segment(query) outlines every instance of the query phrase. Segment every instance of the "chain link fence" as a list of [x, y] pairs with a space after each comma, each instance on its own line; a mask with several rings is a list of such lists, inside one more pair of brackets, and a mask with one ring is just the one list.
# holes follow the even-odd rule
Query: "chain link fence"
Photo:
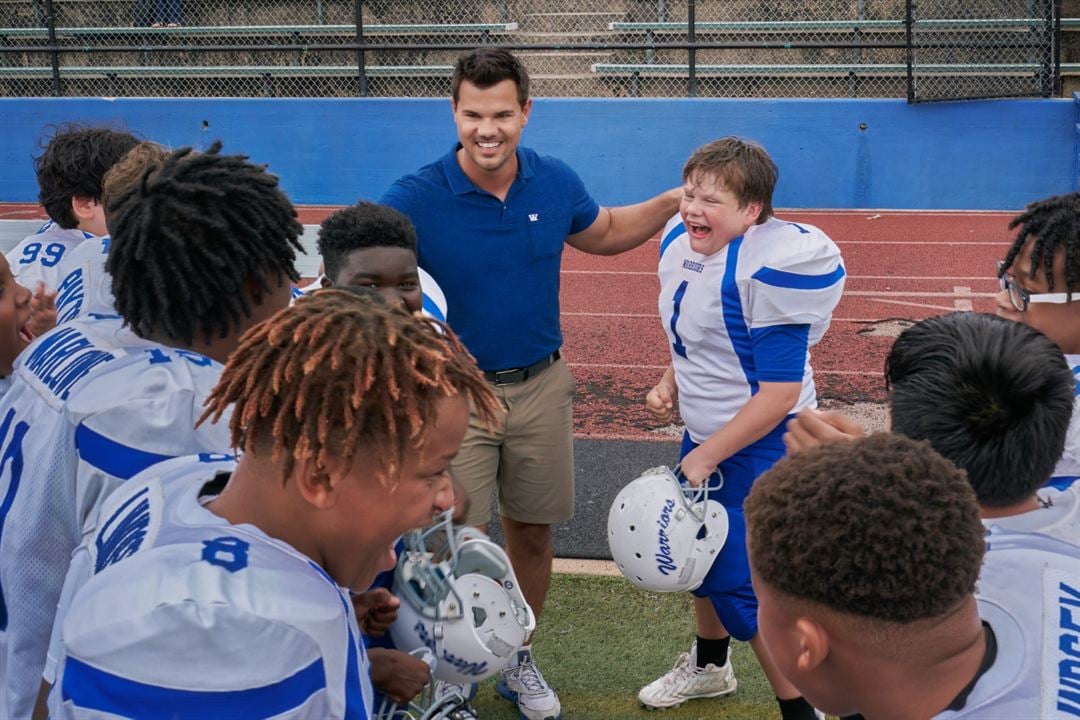
[[909, 91], [909, 100], [916, 101], [1023, 96], [1048, 96], [1055, 93], [1058, 80], [1059, 34], [1059, 15], [1054, 0], [982, 0], [976, 3], [965, 3], [952, 0], [908, 0], [912, 31], [912, 81]]
[[[0, 94], [12, 96], [252, 96], [257, 97], [446, 96], [452, 63], [465, 50], [483, 44], [507, 45], [523, 57], [531, 73], [535, 96], [652, 97], [907, 97], [912, 100], [942, 99], [973, 91], [979, 96], [1047, 94], [1053, 89], [1054, 27], [1054, 0], [809, 0], [805, 3], [755, 0], [241, 0], [0, 0]], [[965, 18], [980, 23], [947, 24]]]

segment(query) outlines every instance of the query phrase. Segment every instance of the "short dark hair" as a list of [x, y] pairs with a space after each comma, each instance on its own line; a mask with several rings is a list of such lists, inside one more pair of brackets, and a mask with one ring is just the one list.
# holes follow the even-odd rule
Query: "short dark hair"
[[144, 174], [140, 180], [110, 203], [111, 243], [106, 268], [110, 272], [117, 311], [138, 335], [145, 337], [159, 332], [177, 343], [190, 345], [197, 333], [208, 342], [215, 336], [223, 338], [239, 330], [252, 311], [246, 285], [254, 281], [264, 292], [272, 292], [271, 282], [299, 281], [294, 264], [297, 251], [303, 252], [298, 239], [302, 231], [294, 207], [279, 187], [277, 178], [240, 155], [220, 155], [220, 141], [203, 154], [186, 147], [170, 154], [158, 170]]
[[736, 197], [742, 208], [752, 202], [761, 202], [762, 208], [757, 219], [758, 224], [763, 223], [773, 215], [772, 197], [779, 172], [777, 166], [763, 146], [753, 141], [733, 136], [728, 136], [711, 142], [697, 149], [686, 162], [683, 171], [683, 180], [688, 181], [696, 176], [705, 175], [715, 176], [722, 186]]
[[[1029, 204], [1024, 212], [1013, 218], [1009, 225], [1009, 229], [1021, 227], [1001, 266], [999, 277], [1009, 270], [1027, 241], [1034, 238], [1031, 256], [1031, 274], [1033, 278], [1039, 266], [1043, 268], [1050, 291], [1065, 292], [1071, 297], [1073, 293], [1080, 292], [1080, 192], [1049, 197]], [[1055, 289], [1052, 267], [1054, 254], [1060, 249], [1065, 252], [1065, 288]]]
[[1059, 347], [1031, 326], [986, 314], [960, 311], [923, 320], [900, 334], [886, 359], [885, 378], [891, 393], [892, 431], [926, 442], [966, 472], [981, 505], [1003, 507], [1022, 501], [1045, 484], [1063, 453], [1074, 404], [1075, 381]]
[[353, 251], [377, 247], [400, 247], [416, 253], [417, 245], [417, 235], [409, 218], [394, 208], [372, 202], [362, 201], [354, 205], [335, 212], [322, 222], [318, 235], [318, 250], [323, 257], [325, 275], [334, 281], [345, 265], [347, 256]]
[[811, 601], [833, 610], [879, 621], [906, 623], [944, 616], [974, 591], [984, 551], [984, 533], [974, 492], [961, 471], [926, 444], [901, 436], [882, 433], [851, 441], [831, 443], [786, 457], [756, 480], [745, 503], [750, 560], [759, 578], [792, 598]]
[[86, 128], [76, 125], [66, 125], [58, 128], [45, 147], [43, 153], [33, 160], [39, 189], [39, 201], [51, 219], [64, 229], [74, 229], [79, 225], [71, 206], [72, 197], [83, 197], [101, 201], [104, 178], [109, 169], [123, 158], [139, 141], [130, 133], [104, 128]]
[[453, 71], [451, 80], [453, 101], [458, 102], [461, 83], [467, 81], [481, 89], [487, 89], [505, 80], [512, 80], [517, 88], [517, 97], [519, 104], [523, 106], [529, 98], [529, 76], [522, 62], [509, 51], [498, 47], [480, 47], [458, 58]]

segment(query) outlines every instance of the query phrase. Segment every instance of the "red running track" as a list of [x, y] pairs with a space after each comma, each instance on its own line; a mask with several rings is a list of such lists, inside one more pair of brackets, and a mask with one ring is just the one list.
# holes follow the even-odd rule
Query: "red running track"
[[[1012, 238], [1006, 226], [1013, 213], [977, 212], [780, 211], [783, 218], [819, 226], [841, 246], [848, 274], [845, 292], [825, 339], [811, 351], [820, 396], [849, 401], [884, 401], [881, 367], [896, 331], [903, 323], [954, 310], [991, 311], [997, 286], [993, 263], [1002, 258]], [[672, 435], [655, 426], [642, 409], [644, 393], [659, 379], [670, 358], [657, 307], [658, 282], [656, 276], [658, 239], [615, 258], [591, 256], [568, 248], [564, 254], [562, 276], [562, 320], [565, 338], [565, 354], [578, 382], [578, 396], [575, 406], [575, 429], [578, 437], [636, 440], [670, 440]], [[35, 205], [5, 205], [0, 211], [0, 219], [26, 219], [44, 217]], [[334, 207], [300, 207], [300, 219], [307, 224], [319, 223]]]
[[[914, 321], [952, 310], [992, 310], [997, 286], [993, 263], [1002, 258], [1012, 239], [1007, 228], [1011, 213], [923, 213], [860, 211], [826, 212], [779, 212], [783, 218], [819, 226], [840, 245], [848, 273], [845, 291], [825, 339], [811, 351], [820, 396], [849, 401], [884, 401], [882, 366], [895, 332], [905, 324], [888, 320]], [[669, 440], [671, 436], [654, 425], [642, 410], [644, 393], [658, 380], [671, 358], [657, 308], [658, 281], [655, 275], [659, 240], [654, 240], [635, 250], [615, 258], [593, 257], [568, 248], [563, 261], [562, 306], [566, 353], [579, 385], [574, 419], [579, 437]]]

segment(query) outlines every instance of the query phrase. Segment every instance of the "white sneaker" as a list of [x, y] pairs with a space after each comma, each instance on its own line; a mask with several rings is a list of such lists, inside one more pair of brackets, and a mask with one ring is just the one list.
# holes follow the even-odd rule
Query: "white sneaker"
[[718, 667], [714, 664], [709, 664], [704, 668], [697, 668], [697, 650], [695, 641], [689, 653], [682, 653], [671, 671], [644, 687], [639, 693], [638, 698], [641, 704], [650, 709], [656, 709], [677, 707], [687, 700], [698, 698], [705, 698], [725, 696], [735, 692], [737, 684], [730, 661], [730, 650], [723, 666]]
[[478, 715], [468, 702], [474, 696], [477, 688], [476, 684], [462, 685], [436, 681], [432, 699], [423, 717], [430, 717], [441, 718], [445, 720], [477, 720]]
[[530, 646], [518, 651], [516, 664], [508, 666], [502, 670], [496, 689], [504, 698], [516, 703], [522, 720], [561, 720], [561, 706], [557, 695], [542, 676], [533, 659]]

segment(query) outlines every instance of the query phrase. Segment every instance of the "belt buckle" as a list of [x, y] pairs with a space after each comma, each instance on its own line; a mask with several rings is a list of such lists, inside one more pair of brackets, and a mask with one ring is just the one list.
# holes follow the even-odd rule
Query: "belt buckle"
[[494, 372], [494, 384], [498, 387], [515, 384], [524, 381], [527, 376], [527, 368], [515, 368], [511, 369], [498, 371]]

